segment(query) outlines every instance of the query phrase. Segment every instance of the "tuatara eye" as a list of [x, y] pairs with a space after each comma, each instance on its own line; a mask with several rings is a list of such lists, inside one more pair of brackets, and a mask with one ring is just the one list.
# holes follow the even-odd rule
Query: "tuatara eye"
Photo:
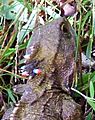
[[69, 31], [65, 25], [66, 24], [62, 24], [61, 26], [61, 30], [65, 33], [68, 33]]
[[69, 28], [67, 24], [65, 25], [66, 24], [62, 24], [61, 27], [61, 31], [63, 31], [64, 35], [65, 35], [69, 38], [71, 38], [71, 34]]

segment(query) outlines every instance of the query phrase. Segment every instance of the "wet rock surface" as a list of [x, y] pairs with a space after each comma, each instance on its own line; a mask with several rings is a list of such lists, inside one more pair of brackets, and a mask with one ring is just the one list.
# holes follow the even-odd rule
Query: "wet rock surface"
[[[18, 85], [17, 84], [16, 89], [18, 93], [22, 94], [21, 100], [19, 101], [18, 105], [14, 109], [12, 113], [11, 112], [8, 119], [8, 115], [6, 120], [12, 119], [15, 120], [77, 120], [82, 120], [81, 109], [79, 105], [72, 99], [68, 93], [69, 92], [69, 88], [71, 84], [73, 79], [74, 65], [74, 50], [75, 46], [74, 42], [75, 40], [75, 36], [73, 31], [67, 19], [63, 18], [60, 18], [56, 20], [43, 26], [41, 26], [35, 29], [33, 34], [32, 39], [27, 48], [25, 58], [26, 64], [23, 68], [22, 72], [27, 72], [27, 75], [31, 76], [25, 85]], [[32, 74], [34, 69], [39, 69], [42, 71], [40, 75], [36, 74]], [[6, 117], [2, 119], [3, 120], [5, 120]]]

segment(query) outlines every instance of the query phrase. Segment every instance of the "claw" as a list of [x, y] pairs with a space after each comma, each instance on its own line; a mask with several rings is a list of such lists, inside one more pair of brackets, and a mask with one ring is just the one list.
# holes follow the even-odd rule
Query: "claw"
[[21, 73], [23, 77], [24, 76], [27, 77], [28, 75], [29, 77], [29, 75], [27, 71], [25, 71]]
[[19, 69], [24, 70], [25, 68], [25, 66], [23, 66]]
[[31, 59], [30, 58], [30, 54], [26, 55], [23, 57], [27, 60]]
[[32, 46], [30, 48], [32, 52], [34, 50], [34, 46]]

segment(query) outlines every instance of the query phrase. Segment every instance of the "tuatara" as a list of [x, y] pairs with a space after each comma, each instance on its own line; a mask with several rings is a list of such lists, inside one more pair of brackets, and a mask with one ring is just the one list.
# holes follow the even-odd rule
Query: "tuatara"
[[[63, 17], [46, 24], [35, 29], [32, 36], [32, 40], [29, 43], [26, 50], [25, 61], [26, 65], [22, 67], [22, 72], [26, 72], [29, 76], [29, 80], [26, 82], [28, 83], [23, 86], [24, 90], [21, 91], [22, 95], [21, 99], [17, 105], [18, 106], [14, 108], [13, 113], [11, 113], [10, 118], [10, 120], [77, 120], [82, 120], [81, 115], [81, 109], [79, 105], [75, 103], [73, 99], [71, 98], [69, 94], [65, 93], [67, 92], [71, 84], [73, 79], [74, 64], [74, 51], [75, 45], [74, 43], [75, 39], [75, 35], [72, 29], [72, 28], [66, 18]], [[33, 71], [35, 69], [41, 69], [42, 71], [41, 75], [35, 74], [34, 76]]]

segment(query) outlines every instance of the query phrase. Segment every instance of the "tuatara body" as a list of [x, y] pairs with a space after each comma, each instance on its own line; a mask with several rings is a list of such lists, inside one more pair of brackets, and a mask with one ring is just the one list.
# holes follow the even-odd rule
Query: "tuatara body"
[[[30, 41], [28, 46], [27, 46], [25, 58], [25, 63], [26, 65], [22, 67], [22, 72], [26, 72], [29, 77], [29, 79], [25, 85], [17, 85], [17, 87], [16, 91], [20, 92], [22, 95], [21, 100], [18, 102], [17, 107], [14, 108], [13, 112], [12, 112], [7, 120], [59, 120], [82, 120], [81, 113], [81, 107], [71, 98], [69, 94], [67, 94], [69, 88], [71, 84], [73, 79], [74, 65], [74, 54], [75, 42], [74, 44], [75, 39], [75, 35], [72, 29], [72, 28], [66, 18], [63, 17], [46, 24], [35, 29], [32, 36], [32, 40]], [[42, 71], [40, 75], [36, 74], [32, 74], [34, 69], [39, 69]], [[5, 120], [4, 118], [1, 120]]]

